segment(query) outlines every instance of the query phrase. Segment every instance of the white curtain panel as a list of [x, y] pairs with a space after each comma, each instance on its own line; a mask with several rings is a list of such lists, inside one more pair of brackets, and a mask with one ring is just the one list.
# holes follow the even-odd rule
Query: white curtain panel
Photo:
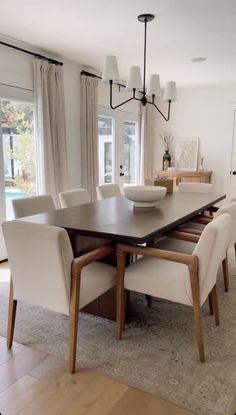
[[140, 158], [140, 184], [145, 186], [145, 179], [153, 177], [153, 146], [151, 130], [151, 119], [150, 108], [147, 106], [142, 106], [141, 113], [141, 135]]
[[81, 141], [82, 145], [81, 149], [82, 155], [82, 187], [87, 189], [90, 195], [91, 201], [96, 200], [96, 187], [98, 184], [98, 124], [97, 101], [97, 91], [98, 79], [81, 75]]
[[64, 89], [63, 74], [63, 69], [61, 66], [52, 64], [46, 61], [35, 59], [33, 62], [33, 71], [36, 111], [36, 118], [37, 150], [38, 188], [39, 193], [45, 193], [50, 194], [53, 198], [57, 207], [60, 206], [58, 197], [58, 193], [68, 189], [68, 166], [66, 140], [65, 117]]

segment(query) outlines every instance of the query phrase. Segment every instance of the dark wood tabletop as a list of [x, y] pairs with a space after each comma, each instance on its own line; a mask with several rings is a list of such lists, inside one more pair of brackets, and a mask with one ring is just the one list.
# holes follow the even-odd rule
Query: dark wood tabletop
[[129, 243], [143, 243], [152, 241], [154, 238], [165, 233], [195, 216], [196, 214], [205, 210], [225, 198], [225, 195], [213, 194], [200, 194], [175, 192], [170, 193], [153, 208], [138, 208], [134, 207], [132, 202], [128, 200], [123, 196], [116, 197], [78, 206], [58, 210], [26, 217], [21, 219], [26, 221], [63, 227], [69, 232], [75, 232], [80, 235], [105, 239], [116, 242]]

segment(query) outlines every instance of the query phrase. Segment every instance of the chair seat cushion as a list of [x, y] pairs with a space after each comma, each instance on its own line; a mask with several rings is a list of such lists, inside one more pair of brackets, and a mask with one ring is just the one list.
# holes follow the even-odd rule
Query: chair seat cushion
[[148, 257], [142, 257], [127, 268], [125, 274], [125, 288], [131, 290], [147, 294], [156, 297], [158, 297], [188, 305], [192, 305], [192, 299], [191, 288], [188, 269], [186, 265], [174, 262]]

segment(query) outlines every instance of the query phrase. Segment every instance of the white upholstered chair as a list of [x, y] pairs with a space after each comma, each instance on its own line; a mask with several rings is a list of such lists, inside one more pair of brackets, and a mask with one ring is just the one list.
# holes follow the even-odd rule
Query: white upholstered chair
[[11, 350], [13, 339], [17, 300], [57, 312], [69, 315], [69, 365], [71, 373], [75, 371], [77, 336], [78, 311], [83, 307], [115, 285], [115, 276], [116, 270], [113, 266], [96, 261], [112, 252], [113, 248], [109, 246], [100, 247], [89, 253], [74, 259], [70, 242], [67, 233], [63, 228], [26, 222], [18, 220], [3, 223], [2, 227], [7, 249], [11, 273], [11, 283], [9, 303], [7, 346]]
[[59, 198], [61, 205], [62, 208], [65, 208], [78, 205], [85, 204], [90, 202], [90, 197], [88, 192], [87, 189], [81, 188], [77, 188], [79, 189], [70, 190], [62, 192], [59, 193]]
[[115, 183], [111, 184], [108, 184], [97, 186], [97, 195], [99, 200], [105, 199], [107, 198], [119, 196], [121, 195], [121, 191], [119, 185]]
[[[190, 241], [191, 237], [187, 234], [196, 235], [195, 242], [199, 238], [206, 224], [210, 222], [213, 219], [209, 217], [207, 218], [203, 217], [198, 220], [202, 223], [198, 223], [194, 224], [190, 223], [186, 224], [182, 227], [178, 228], [182, 235], [179, 235], [177, 231], [177, 233], [172, 233], [172, 236], [176, 238], [182, 238], [182, 240], [180, 241], [170, 238], [162, 238], [161, 240], [157, 241], [156, 246], [160, 248], [167, 249], [167, 246], [169, 246], [171, 250], [175, 250], [179, 252], [191, 253], [195, 244], [185, 243], [184, 240]], [[224, 205], [217, 210], [214, 214], [214, 218], [215, 218], [222, 214], [227, 213], [231, 216], [231, 225], [229, 239], [228, 248], [234, 247], [235, 253], [236, 256], [236, 201], [232, 201]], [[227, 250], [222, 258], [222, 262], [224, 281], [224, 286], [226, 293], [229, 288], [229, 278], [228, 263]], [[193, 225], [200, 225], [197, 227]]]
[[235, 257], [236, 255], [236, 198], [234, 201], [232, 198], [232, 201], [226, 204], [219, 208], [217, 212], [215, 212], [214, 216], [215, 218], [224, 213], [229, 213], [231, 216], [231, 227], [230, 231], [229, 248], [234, 247], [235, 253]]
[[45, 195], [39, 195], [35, 196], [16, 199], [12, 199], [12, 203], [14, 215], [16, 219], [22, 217], [36, 214], [46, 212], [52, 211], [56, 209], [55, 206], [53, 199], [51, 195]]
[[[210, 296], [216, 323], [219, 324], [219, 318], [217, 300], [216, 283], [217, 271], [222, 257], [227, 247], [231, 223], [230, 214], [222, 214], [208, 224], [205, 228], [191, 255], [147, 247], [123, 245], [121, 244], [117, 246], [118, 271], [117, 272], [117, 338], [121, 339], [124, 322], [124, 288], [127, 289], [187, 305], [193, 307], [194, 321], [200, 361], [204, 362], [205, 358], [201, 318], [201, 307], [209, 296]], [[125, 268], [125, 252], [143, 255], [137, 261]]]
[[[178, 187], [178, 191], [182, 193], [195, 193], [208, 194], [212, 194], [214, 190], [213, 184], [209, 183], [205, 183], [185, 182], [181, 182]], [[191, 224], [191, 227], [196, 228], [200, 228], [201, 230], [201, 225], [195, 224]], [[212, 210], [216, 210], [214, 209], [210, 209], [211, 214], [212, 214]]]
[[[182, 193], [197, 193], [208, 194], [212, 194], [214, 190], [213, 184], [209, 183], [203, 183], [181, 182], [178, 187], [178, 191]], [[214, 214], [212, 213], [218, 209], [214, 207], [210, 209], [204, 212], [203, 211], [201, 215], [198, 215], [191, 221], [184, 224], [180, 226], [180, 228], [182, 227], [190, 229], [195, 229], [201, 231], [203, 230], [204, 226], [207, 222], [204, 218], [203, 221], [201, 216], [205, 213], [207, 213], [209, 217], [210, 220]]]
[[185, 182], [180, 182], [178, 187], [178, 191], [180, 192], [197, 193], [202, 193], [209, 194], [213, 193], [213, 184], [207, 183], [203, 183]]

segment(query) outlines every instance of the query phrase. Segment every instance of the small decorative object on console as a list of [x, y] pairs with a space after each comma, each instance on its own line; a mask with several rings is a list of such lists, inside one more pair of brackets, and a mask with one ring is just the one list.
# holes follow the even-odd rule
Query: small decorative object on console
[[170, 151], [170, 147], [173, 141], [173, 137], [171, 134], [167, 133], [163, 134], [160, 134], [160, 136], [162, 140], [164, 146], [165, 152], [163, 156], [163, 160], [162, 169], [164, 171], [168, 169], [171, 165], [171, 156], [169, 152]]

